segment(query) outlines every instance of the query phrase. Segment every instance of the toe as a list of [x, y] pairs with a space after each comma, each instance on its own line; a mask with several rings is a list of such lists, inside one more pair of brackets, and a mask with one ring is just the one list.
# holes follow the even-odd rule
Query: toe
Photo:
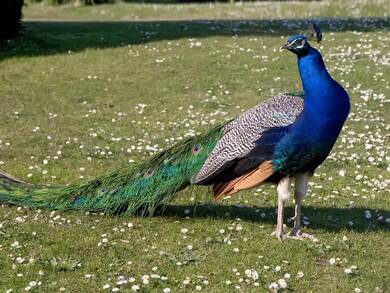
[[300, 230], [296, 231], [293, 230], [286, 236], [290, 239], [300, 240], [309, 239], [314, 242], [320, 241], [317, 238], [310, 234], [301, 232]]
[[286, 238], [295, 240], [299, 240], [301, 241], [305, 239], [300, 235], [292, 235], [291, 233], [287, 235]]
[[277, 238], [280, 242], [284, 242], [283, 241], [285, 238], [286, 237], [283, 231], [273, 231], [275, 232], [271, 233], [271, 236], [273, 236]]

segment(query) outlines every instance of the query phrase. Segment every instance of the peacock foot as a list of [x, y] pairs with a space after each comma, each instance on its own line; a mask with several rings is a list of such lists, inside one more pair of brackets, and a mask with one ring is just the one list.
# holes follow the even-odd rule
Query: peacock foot
[[286, 234], [286, 238], [291, 239], [297, 240], [301, 240], [308, 239], [314, 242], [320, 241], [317, 238], [310, 234], [301, 232], [301, 230], [295, 230], [293, 229], [287, 236]]
[[286, 236], [284, 232], [282, 231], [284, 230], [280, 231], [277, 230], [273, 232], [272, 231], [271, 236], [277, 237], [276, 238], [281, 242], [283, 242], [286, 238]]

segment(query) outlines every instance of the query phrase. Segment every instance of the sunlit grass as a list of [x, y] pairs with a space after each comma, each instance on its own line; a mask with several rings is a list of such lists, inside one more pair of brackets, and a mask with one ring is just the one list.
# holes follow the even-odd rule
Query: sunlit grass
[[[62, 213], [5, 206], [0, 208], [0, 292], [12, 289], [17, 292], [27, 289], [43, 292], [63, 291], [68, 292], [123, 291], [162, 292], [165, 287], [173, 292], [203, 291], [208, 292], [264, 292], [273, 282], [295, 292], [378, 292], [386, 292], [390, 286], [389, 271], [389, 150], [390, 40], [384, 4], [370, 5], [360, 1], [358, 15], [349, 14], [343, 3], [291, 3], [285, 10], [281, 3], [218, 5], [165, 6], [155, 13], [152, 6], [138, 4], [89, 7], [50, 7], [30, 6], [25, 11], [26, 19], [52, 19], [52, 22], [25, 22], [25, 36], [0, 46], [0, 168], [33, 183], [62, 184], [88, 179], [149, 156], [193, 134], [205, 131], [217, 123], [231, 118], [277, 93], [301, 89], [295, 57], [278, 49], [288, 35], [307, 29], [301, 21], [267, 22], [268, 18], [307, 18], [315, 15], [326, 17], [339, 10], [341, 17], [379, 16], [379, 20], [366, 19], [329, 21], [324, 22], [325, 37], [322, 45], [312, 44], [321, 50], [331, 74], [347, 88], [352, 100], [351, 115], [331, 156], [313, 177], [303, 210], [309, 224], [305, 229], [317, 237], [319, 242], [291, 241], [281, 244], [270, 235], [275, 225], [275, 191], [272, 186], [244, 192], [215, 204], [210, 204], [211, 194], [207, 188], [197, 187], [183, 191], [162, 215], [149, 218], [107, 216], [77, 212]], [[60, 19], [117, 20], [134, 20], [126, 9], [143, 19], [166, 18], [233, 18], [225, 11], [226, 6], [240, 18], [264, 18], [257, 22], [215, 22], [73, 23], [56, 22]], [[104, 15], [96, 12], [103, 9], [113, 11]]]

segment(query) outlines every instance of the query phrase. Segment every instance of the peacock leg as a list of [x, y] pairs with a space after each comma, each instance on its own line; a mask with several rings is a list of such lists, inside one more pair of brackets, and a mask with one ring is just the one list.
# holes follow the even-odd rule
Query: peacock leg
[[294, 199], [295, 203], [295, 215], [293, 219], [294, 219], [294, 226], [292, 230], [287, 237], [295, 239], [302, 240], [304, 239], [302, 238], [308, 238], [315, 239], [314, 237], [309, 234], [301, 232], [301, 226], [302, 228], [301, 219], [301, 207], [303, 198], [305, 197], [308, 189], [309, 174], [297, 174], [295, 177], [295, 195]]
[[285, 177], [280, 180], [280, 181], [277, 187], [278, 199], [277, 223], [276, 230], [276, 231], [272, 233], [278, 240], [283, 241], [285, 237], [283, 229], [284, 221], [284, 207], [287, 200], [288, 200], [291, 181], [290, 177]]
[[301, 232], [301, 207], [303, 198], [306, 196], [307, 191], [308, 187], [308, 183], [309, 177], [305, 174], [297, 174], [295, 177], [295, 198], [294, 196], [295, 206], [294, 226], [290, 234], [290, 236], [298, 236]]

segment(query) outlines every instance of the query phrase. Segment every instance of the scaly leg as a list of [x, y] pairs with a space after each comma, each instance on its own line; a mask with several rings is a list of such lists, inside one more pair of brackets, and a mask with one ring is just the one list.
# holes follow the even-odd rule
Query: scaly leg
[[302, 225], [301, 222], [301, 207], [303, 198], [305, 197], [308, 189], [309, 174], [297, 174], [295, 177], [295, 195], [294, 199], [295, 203], [295, 207], [294, 226], [292, 230], [289, 234], [289, 238], [293, 238], [296, 239], [301, 240], [304, 238], [310, 238], [314, 241], [316, 239], [312, 236], [306, 233], [302, 233], [301, 230]]
[[295, 177], [295, 198], [294, 196], [295, 206], [294, 226], [290, 234], [292, 236], [296, 236], [300, 234], [301, 226], [301, 209], [302, 201], [306, 194], [307, 193], [309, 176], [306, 174], [297, 174]]
[[288, 200], [291, 181], [290, 177], [285, 177], [280, 180], [280, 181], [277, 187], [278, 199], [277, 223], [276, 231], [271, 234], [281, 241], [283, 241], [285, 237], [283, 229], [284, 221], [284, 210], [285, 202]]

